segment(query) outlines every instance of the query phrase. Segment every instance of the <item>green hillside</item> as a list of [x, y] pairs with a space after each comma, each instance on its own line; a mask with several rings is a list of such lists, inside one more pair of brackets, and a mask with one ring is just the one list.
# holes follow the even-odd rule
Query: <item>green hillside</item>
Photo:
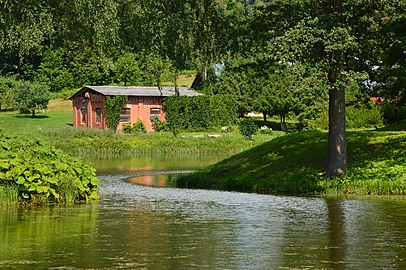
[[326, 166], [327, 156], [327, 132], [309, 131], [283, 136], [241, 153], [196, 173], [179, 178], [175, 184], [179, 187], [202, 188], [280, 194], [355, 194], [364, 195], [368, 194], [383, 195], [395, 194], [400, 195], [406, 194], [406, 131], [382, 131], [348, 132], [348, 171], [346, 176], [342, 178], [328, 179], [324, 178], [323, 171]]

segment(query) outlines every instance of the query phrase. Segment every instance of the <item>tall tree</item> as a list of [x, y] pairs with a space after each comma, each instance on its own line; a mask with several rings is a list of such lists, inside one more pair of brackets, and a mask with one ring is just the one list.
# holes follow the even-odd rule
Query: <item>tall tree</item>
[[282, 59], [286, 61], [301, 61], [315, 65], [326, 74], [329, 84], [329, 145], [328, 165], [326, 169], [326, 177], [342, 176], [346, 172], [347, 164], [346, 128], [345, 123], [345, 85], [346, 78], [355, 72], [363, 71], [371, 56], [370, 46], [376, 34], [375, 21], [380, 19], [381, 11], [387, 5], [387, 1], [379, 0], [374, 1], [364, 0], [357, 1], [343, 0], [308, 0], [304, 1], [292, 0], [278, 0], [272, 2], [267, 9], [268, 19], [272, 22], [270, 32], [272, 37], [269, 43], [273, 46], [273, 51], [278, 59]]

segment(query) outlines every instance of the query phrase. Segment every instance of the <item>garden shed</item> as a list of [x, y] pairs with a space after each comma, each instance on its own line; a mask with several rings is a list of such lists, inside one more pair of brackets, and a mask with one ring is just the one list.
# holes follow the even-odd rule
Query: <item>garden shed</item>
[[[73, 126], [77, 128], [107, 129], [105, 111], [105, 100], [107, 96], [128, 96], [127, 104], [124, 105], [120, 112], [120, 122], [117, 129], [122, 129], [123, 123], [134, 123], [140, 120], [144, 122], [147, 130], [152, 131], [151, 119], [158, 118], [163, 121], [165, 120], [165, 113], [162, 106], [163, 98], [175, 95], [175, 87], [162, 87], [161, 92], [158, 87], [148, 86], [85, 86], [69, 98], [73, 104]], [[195, 91], [190, 90], [186, 87], [178, 87], [180, 96], [196, 96], [203, 95]]]

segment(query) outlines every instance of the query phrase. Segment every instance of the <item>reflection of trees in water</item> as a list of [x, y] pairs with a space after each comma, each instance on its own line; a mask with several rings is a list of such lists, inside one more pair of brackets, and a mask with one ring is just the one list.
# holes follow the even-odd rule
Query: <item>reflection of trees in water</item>
[[[86, 206], [80, 205], [67, 206], [15, 207], [0, 208], [0, 266], [2, 261], [8, 261], [11, 263], [10, 268], [14, 266], [22, 267], [24, 265], [31, 264], [39, 268], [46, 268], [52, 266], [52, 263], [62, 265], [67, 262], [78, 261], [80, 257], [84, 256], [88, 262], [92, 262], [94, 249], [85, 248], [81, 250], [85, 246], [94, 246], [96, 225], [99, 214], [98, 208], [91, 205]], [[66, 256], [67, 251], [72, 255]], [[86, 252], [89, 256], [85, 256]]]
[[346, 267], [345, 258], [346, 260], [346, 250], [345, 217], [343, 209], [341, 203], [343, 202], [335, 199], [326, 199], [326, 203], [328, 212], [328, 221], [329, 245], [329, 251], [330, 267], [334, 269], [345, 269]]

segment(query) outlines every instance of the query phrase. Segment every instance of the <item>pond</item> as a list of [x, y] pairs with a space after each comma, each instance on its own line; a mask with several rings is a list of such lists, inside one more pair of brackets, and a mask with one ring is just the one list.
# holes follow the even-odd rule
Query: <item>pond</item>
[[[101, 200], [95, 204], [26, 208], [0, 208], [0, 268], [29, 269], [245, 269], [406, 269], [406, 199], [348, 199], [262, 195], [231, 192], [161, 188], [135, 184], [123, 179], [138, 177], [141, 171], [146, 177], [148, 164], [144, 165], [145, 157], [139, 160], [117, 162], [114, 168], [103, 170], [101, 160], [93, 162], [99, 167], [101, 183]], [[159, 175], [164, 171], [171, 172], [196, 169], [200, 165], [178, 165], [182, 162], [180, 158], [174, 165], [149, 168], [154, 174]]]

